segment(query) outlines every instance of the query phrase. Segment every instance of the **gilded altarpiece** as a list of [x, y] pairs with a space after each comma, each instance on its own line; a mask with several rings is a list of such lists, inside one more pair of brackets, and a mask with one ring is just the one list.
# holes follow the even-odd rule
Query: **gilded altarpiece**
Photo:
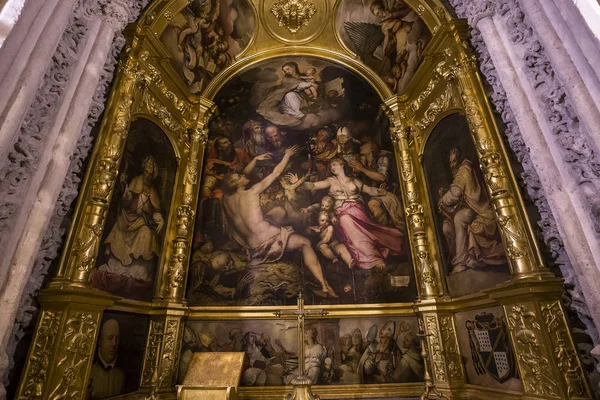
[[325, 399], [434, 397], [465, 398], [592, 398], [560, 301], [562, 282], [545, 268], [469, 45], [465, 20], [454, 20], [437, 0], [264, 0], [168, 0], [152, 2], [138, 22], [127, 28], [129, 37], [91, 157], [57, 275], [40, 294], [42, 308], [18, 393], [20, 399], [173, 397], [195, 351], [242, 351], [247, 355], [240, 382], [241, 398], [283, 398], [299, 366], [295, 324], [273, 314], [292, 307], [301, 292], [308, 306], [328, 310], [327, 316], [308, 320], [304, 342], [305, 363], [315, 392]]

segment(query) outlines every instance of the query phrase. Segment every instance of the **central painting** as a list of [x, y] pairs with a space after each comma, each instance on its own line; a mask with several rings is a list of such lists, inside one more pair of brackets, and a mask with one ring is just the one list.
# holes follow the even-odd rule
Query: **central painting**
[[355, 73], [340, 65], [324, 60], [302, 55], [264, 61], [231, 79], [219, 92], [215, 99], [219, 114], [211, 121], [195, 227], [187, 296], [190, 305], [293, 305], [301, 291], [309, 304], [351, 304], [404, 302], [413, 301], [417, 296], [395, 159], [388, 128], [389, 123], [381, 107], [382, 101], [368, 83]]

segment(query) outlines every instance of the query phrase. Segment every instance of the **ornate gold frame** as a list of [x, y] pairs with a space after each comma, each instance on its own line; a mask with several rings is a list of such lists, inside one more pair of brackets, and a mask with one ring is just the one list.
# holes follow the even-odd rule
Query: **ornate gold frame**
[[[419, 298], [413, 303], [330, 306], [328, 318], [417, 315], [425, 324], [434, 383], [439, 391], [460, 399], [592, 398], [572, 340], [561, 302], [562, 283], [545, 268], [497, 127], [477, 70], [476, 60], [468, 44], [466, 22], [453, 19], [438, 0], [405, 0], [420, 15], [434, 35], [425, 52], [425, 59], [404, 95], [397, 96], [341, 42], [334, 19], [340, 0], [325, 2], [332, 19], [302, 46], [292, 38], [274, 38], [269, 32], [272, 22], [262, 13], [262, 1], [251, 0], [256, 16], [256, 32], [249, 46], [205, 88], [201, 97], [191, 95], [169, 62], [169, 55], [159, 39], [170, 18], [188, 4], [186, 0], [154, 1], [137, 23], [126, 30], [129, 41], [123, 55], [81, 191], [56, 278], [39, 294], [42, 309], [21, 381], [18, 398], [55, 398], [64, 393], [85, 393], [102, 312], [109, 310], [148, 315], [150, 322], [139, 393], [148, 394], [157, 381], [164, 393], [173, 391], [185, 319], [273, 319], [274, 307], [189, 307], [184, 299], [191, 240], [205, 147], [208, 139], [207, 125], [216, 108], [211, 99], [236, 74], [268, 58], [299, 54], [329, 59], [349, 69], [368, 81], [380, 96], [390, 122], [405, 207]], [[446, 289], [421, 162], [424, 146], [435, 125], [445, 116], [458, 112], [467, 118], [510, 261], [512, 278], [503, 284], [474, 295], [451, 299]], [[96, 257], [130, 123], [135, 118], [148, 118], [164, 130], [175, 149], [178, 168], [154, 298], [151, 303], [122, 299], [89, 287], [89, 279]], [[525, 389], [524, 393], [502, 391], [468, 384], [454, 322], [454, 313], [502, 305]], [[423, 384], [316, 387], [315, 392], [325, 398], [353, 398], [358, 392], [370, 397], [417, 396], [423, 391]], [[241, 397], [280, 398], [287, 389], [279, 388], [241, 388]]]

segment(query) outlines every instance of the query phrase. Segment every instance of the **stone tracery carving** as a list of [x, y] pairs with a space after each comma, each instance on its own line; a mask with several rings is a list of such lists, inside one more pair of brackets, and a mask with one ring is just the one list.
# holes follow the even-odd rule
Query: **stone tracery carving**
[[[500, 9], [496, 10], [495, 4], [487, 0], [449, 0], [459, 18], [467, 18], [472, 28], [470, 42], [478, 53], [481, 72], [493, 89], [490, 96], [505, 125], [504, 133], [509, 144], [523, 168], [520, 178], [527, 193], [538, 209], [540, 216], [538, 223], [543, 239], [553, 258], [561, 270], [572, 299], [572, 306], [576, 309], [579, 316], [586, 324], [595, 341], [598, 341], [598, 334], [590, 319], [588, 310], [568, 256], [554, 217], [541, 182], [519, 128], [514, 114], [509, 104], [506, 92], [499, 79], [497, 71], [483, 37], [475, 25], [479, 20], [497, 11], [507, 19], [508, 30], [511, 34], [511, 41], [521, 45], [531, 44], [530, 49], [526, 54], [528, 75], [533, 78], [537, 84], [544, 83], [536, 78], [537, 73], [541, 73], [546, 82], [538, 91], [546, 91], [552, 98], [552, 104], [558, 108], [564, 107], [564, 112], [558, 114], [553, 122], [559, 129], [555, 130], [556, 134], [561, 134], [566, 141], [572, 140], [576, 142], [575, 136], [579, 136], [577, 130], [569, 131], [572, 126], [568, 121], [573, 119], [574, 114], [560, 82], [555, 76], [535, 33], [529, 25], [516, 0], [506, 1]], [[578, 158], [587, 162], [586, 156], [578, 156], [570, 149], [571, 155], [567, 158], [574, 164]], [[541, 63], [540, 53], [547, 62]], [[546, 85], [551, 85], [552, 89], [545, 90]], [[563, 104], [556, 104], [559, 99]], [[592, 211], [598, 207], [592, 206]]]
[[83, 0], [79, 5], [61, 39], [42, 83], [22, 125], [21, 133], [8, 160], [0, 166], [1, 185], [0, 191], [7, 193], [0, 201], [2, 212], [0, 226], [2, 240], [7, 237], [4, 233], [10, 230], [19, 209], [28, 180], [36, 170], [44, 147], [44, 137], [51, 128], [51, 122], [69, 79], [70, 72], [76, 63], [92, 17], [100, 16], [104, 22], [111, 23], [115, 32], [115, 36], [92, 101], [87, 120], [83, 127], [64, 182], [53, 213], [41, 243], [37, 258], [24, 291], [7, 350], [11, 368], [13, 363], [12, 356], [18, 342], [24, 335], [23, 330], [36, 315], [37, 309], [31, 305], [33, 295], [41, 286], [52, 260], [57, 256], [65, 234], [64, 218], [68, 215], [70, 207], [78, 193], [85, 160], [88, 156], [93, 143], [92, 130], [104, 110], [108, 93], [117, 67], [119, 56], [126, 42], [122, 32], [126, 23], [135, 21], [150, 0]]

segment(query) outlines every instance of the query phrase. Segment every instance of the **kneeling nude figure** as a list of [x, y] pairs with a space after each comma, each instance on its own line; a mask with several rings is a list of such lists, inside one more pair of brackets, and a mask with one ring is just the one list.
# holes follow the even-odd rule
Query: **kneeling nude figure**
[[321, 285], [323, 293], [331, 297], [338, 297], [324, 277], [322, 269], [316, 254], [307, 238], [294, 232], [291, 227], [278, 227], [273, 225], [265, 220], [260, 205], [260, 194], [268, 188], [283, 172], [289, 162], [291, 157], [299, 152], [300, 146], [294, 146], [286, 149], [282, 160], [269, 175], [259, 182], [247, 189], [249, 181], [247, 177], [241, 174], [231, 173], [224, 177], [224, 189], [223, 206], [235, 240], [247, 249], [250, 259], [250, 266], [280, 260], [284, 253], [288, 251], [301, 250], [304, 263]]

